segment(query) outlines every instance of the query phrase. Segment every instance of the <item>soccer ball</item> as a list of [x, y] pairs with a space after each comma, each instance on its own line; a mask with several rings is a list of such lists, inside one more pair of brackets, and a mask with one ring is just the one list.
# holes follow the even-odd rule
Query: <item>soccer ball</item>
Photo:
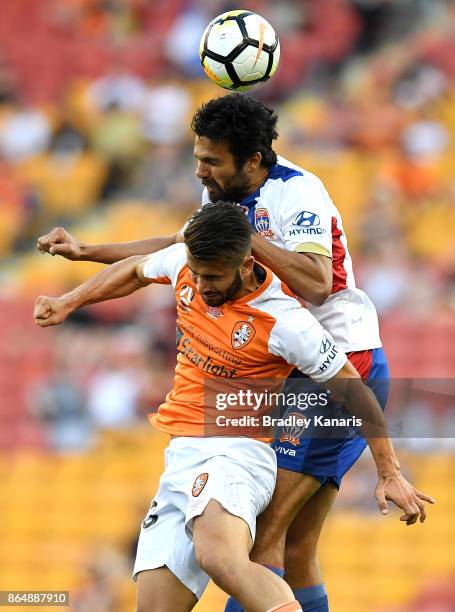
[[205, 72], [210, 79], [223, 88], [240, 91], [245, 91], [260, 83], [267, 81], [276, 71], [280, 55], [280, 47], [279, 40], [272, 26], [263, 18], [259, 15], [247, 10], [234, 10], [222, 14], [211, 21], [202, 35], [199, 52], [201, 61]]

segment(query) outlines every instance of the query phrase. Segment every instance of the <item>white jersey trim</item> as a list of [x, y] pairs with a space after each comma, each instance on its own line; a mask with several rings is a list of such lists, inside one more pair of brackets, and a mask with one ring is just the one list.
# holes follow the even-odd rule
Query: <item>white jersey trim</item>
[[186, 264], [186, 251], [184, 243], [177, 243], [150, 255], [143, 266], [143, 274], [145, 278], [153, 279], [168, 278], [174, 287], [176, 286], [178, 277], [181, 271]]
[[298, 300], [284, 293], [280, 279], [273, 275], [271, 284], [262, 294], [248, 303], [252, 307], [268, 314], [276, 320], [269, 337], [268, 348], [270, 353], [282, 358], [288, 363], [318, 382], [324, 382], [335, 376], [344, 365], [347, 359], [345, 353], [337, 347], [331, 335], [323, 328], [312, 314], [300, 304]]

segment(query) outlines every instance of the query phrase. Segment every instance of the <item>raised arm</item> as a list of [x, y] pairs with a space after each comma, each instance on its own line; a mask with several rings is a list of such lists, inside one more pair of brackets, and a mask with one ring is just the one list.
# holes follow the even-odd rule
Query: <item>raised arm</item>
[[362, 420], [361, 430], [368, 443], [378, 471], [378, 482], [375, 493], [379, 508], [382, 514], [388, 514], [387, 500], [391, 501], [406, 513], [400, 518], [408, 525], [414, 524], [418, 519], [423, 523], [426, 517], [424, 502], [435, 503], [431, 497], [415, 489], [401, 474], [400, 467], [388, 430], [384, 415], [371, 389], [364, 384], [357, 371], [350, 362], [346, 361], [344, 365], [333, 378], [323, 383], [336, 397], [342, 399], [345, 406], [352, 415]]
[[39, 296], [35, 303], [34, 318], [37, 325], [44, 327], [60, 324], [74, 311], [86, 305], [126, 296], [154, 281], [143, 276], [143, 266], [149, 256], [134, 256], [110, 266], [93, 277], [72, 291], [57, 298], [45, 296]]
[[252, 234], [252, 252], [256, 259], [270, 268], [295, 294], [314, 305], [322, 305], [332, 291], [332, 261], [330, 257], [321, 254], [306, 252], [294, 252], [278, 247], [259, 235]]
[[342, 403], [349, 412], [360, 420], [359, 426], [371, 450], [378, 472], [378, 482], [375, 493], [380, 511], [384, 514], [388, 513], [387, 500], [392, 501], [406, 513], [400, 518], [408, 525], [415, 523], [419, 517], [422, 523], [426, 517], [424, 502], [434, 503], [431, 497], [418, 491], [401, 475], [399, 463], [392, 444], [384, 415], [371, 389], [366, 385], [353, 365], [348, 361], [346, 356], [336, 345], [332, 337], [317, 321], [306, 308], [296, 308], [288, 312], [274, 327], [269, 338], [269, 351], [280, 356], [316, 382], [328, 389], [335, 400]]
[[55, 227], [47, 234], [39, 238], [37, 242], [37, 248], [43, 253], [49, 253], [52, 255], [59, 255], [67, 259], [77, 261], [91, 261], [100, 263], [111, 264], [123, 260], [132, 256], [149, 254], [163, 249], [181, 240], [180, 233], [165, 237], [158, 237], [123, 243], [117, 243], [93, 245], [82, 243], [62, 227]]

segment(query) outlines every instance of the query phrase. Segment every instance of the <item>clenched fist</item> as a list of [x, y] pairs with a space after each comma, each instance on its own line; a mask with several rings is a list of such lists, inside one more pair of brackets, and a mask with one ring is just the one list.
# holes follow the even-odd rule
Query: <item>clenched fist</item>
[[63, 322], [72, 311], [65, 298], [56, 298], [44, 296], [39, 296], [35, 302], [34, 317], [35, 322], [38, 326], [43, 327], [58, 325]]
[[37, 242], [37, 248], [43, 253], [49, 253], [52, 255], [60, 255], [70, 260], [79, 260], [81, 256], [81, 245], [79, 241], [62, 227], [55, 227], [47, 234], [39, 238]]

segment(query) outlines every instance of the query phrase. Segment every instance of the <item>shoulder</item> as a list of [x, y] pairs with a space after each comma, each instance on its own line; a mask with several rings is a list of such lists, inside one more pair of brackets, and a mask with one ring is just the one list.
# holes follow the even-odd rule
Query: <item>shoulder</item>
[[307, 194], [317, 194], [325, 191], [324, 185], [319, 177], [305, 169], [281, 157], [278, 157], [278, 163], [272, 167], [270, 174], [265, 186], [267, 191], [274, 192], [279, 189], [281, 193], [288, 197], [297, 196], [302, 197], [302, 193]]
[[186, 251], [184, 243], [181, 242], [171, 245], [147, 256], [147, 261], [159, 260], [178, 261], [186, 261]]
[[271, 281], [268, 287], [258, 296], [249, 302], [250, 306], [262, 312], [270, 317], [277, 323], [285, 322], [291, 316], [302, 317], [306, 319], [308, 317], [312, 318], [309, 312], [300, 302], [282, 281], [276, 275], [272, 273]]
[[186, 266], [186, 251], [184, 243], [177, 243], [150, 255], [145, 258], [142, 270], [144, 277], [152, 279], [163, 278], [168, 278], [175, 287], [180, 271]]
[[334, 214], [334, 205], [327, 192], [321, 179], [314, 174], [280, 157], [277, 165], [272, 169], [269, 179], [261, 192], [261, 204], [268, 208], [281, 225], [295, 219], [299, 214], [307, 215], [316, 214], [328, 217]]

